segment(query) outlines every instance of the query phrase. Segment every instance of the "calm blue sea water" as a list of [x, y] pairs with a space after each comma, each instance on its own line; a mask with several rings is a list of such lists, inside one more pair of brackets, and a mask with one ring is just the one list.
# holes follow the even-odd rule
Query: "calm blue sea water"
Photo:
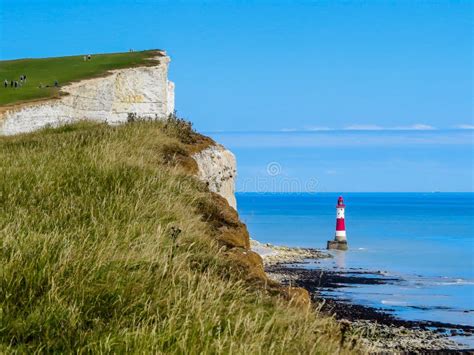
[[[349, 298], [355, 302], [392, 310], [399, 317], [415, 320], [432, 320], [460, 324], [474, 325], [474, 193], [343, 193], [346, 206], [346, 228], [350, 249], [346, 252], [333, 252], [335, 258], [320, 263], [316, 266], [331, 269], [382, 271], [389, 275], [400, 276], [404, 281], [386, 285], [346, 287], [332, 292], [332, 296]], [[249, 229], [252, 238], [265, 242], [281, 245], [325, 248], [326, 241], [334, 237], [335, 221], [335, 205], [339, 194], [327, 193], [305, 194], [272, 194], [238, 193], [237, 197], [239, 213]]]

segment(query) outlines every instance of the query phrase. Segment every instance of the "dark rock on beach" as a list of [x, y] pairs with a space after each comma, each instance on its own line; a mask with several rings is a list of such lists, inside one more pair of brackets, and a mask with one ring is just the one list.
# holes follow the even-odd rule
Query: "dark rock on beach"
[[[265, 270], [270, 278], [274, 279], [284, 284], [304, 288], [308, 290], [318, 311], [332, 315], [341, 322], [342, 327], [348, 336], [355, 334], [361, 335], [369, 348], [374, 352], [398, 352], [409, 353], [413, 352], [446, 353], [472, 353], [462, 345], [457, 343], [447, 336], [452, 335], [470, 335], [474, 331], [474, 327], [440, 322], [426, 321], [410, 321], [397, 318], [386, 310], [352, 303], [348, 300], [326, 296], [323, 292], [353, 285], [377, 285], [403, 281], [399, 278], [387, 277], [381, 271], [371, 272], [361, 270], [339, 271], [332, 271], [317, 269], [310, 269], [301, 267], [302, 257], [297, 257], [291, 262], [290, 253], [286, 252], [278, 263], [278, 255], [272, 254], [271, 262], [265, 263]], [[328, 256], [324, 253], [316, 250], [310, 254], [305, 248], [305, 254]]]

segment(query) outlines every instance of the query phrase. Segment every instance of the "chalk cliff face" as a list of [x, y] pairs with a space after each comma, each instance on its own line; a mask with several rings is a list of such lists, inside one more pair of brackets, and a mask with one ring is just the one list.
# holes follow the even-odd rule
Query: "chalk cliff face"
[[237, 171], [236, 168], [236, 160], [234, 154], [220, 145], [214, 145], [194, 155], [194, 158], [197, 163], [199, 171], [199, 178], [207, 183], [210, 191], [217, 193], [226, 199], [230, 206], [237, 210], [237, 205], [235, 195], [235, 179]]
[[0, 111], [0, 134], [7, 135], [33, 131], [48, 125], [55, 126], [80, 120], [90, 120], [106, 122], [112, 124], [126, 122], [129, 113], [135, 113], [140, 117], [163, 118], [174, 111], [174, 83], [168, 80], [168, 65], [171, 59], [167, 56], [157, 57], [158, 65], [115, 70], [103, 77], [84, 80], [60, 88], [65, 95], [59, 98], [17, 105]]

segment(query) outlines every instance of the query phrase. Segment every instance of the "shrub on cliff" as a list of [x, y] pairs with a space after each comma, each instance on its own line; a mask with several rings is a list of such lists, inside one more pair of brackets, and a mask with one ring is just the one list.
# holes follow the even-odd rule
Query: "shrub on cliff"
[[191, 145], [164, 122], [138, 122], [118, 127], [82, 123], [21, 136], [0, 138], [0, 316], [0, 352], [124, 352], [215, 353], [333, 353], [344, 351], [341, 332], [333, 320], [320, 316], [310, 309], [293, 306], [243, 278], [237, 270], [242, 267], [230, 255], [228, 249], [215, 237], [217, 228], [240, 224], [233, 215], [222, 216], [212, 207], [214, 195], [192, 176], [183, 161], [167, 159], [175, 148], [177, 154], [187, 155], [209, 140], [196, 136], [197, 143]]

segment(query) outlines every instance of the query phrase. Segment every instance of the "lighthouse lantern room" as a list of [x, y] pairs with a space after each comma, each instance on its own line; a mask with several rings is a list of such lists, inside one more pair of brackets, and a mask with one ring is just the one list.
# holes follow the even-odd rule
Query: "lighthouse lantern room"
[[346, 235], [345, 224], [345, 205], [342, 196], [339, 196], [336, 207], [336, 229], [335, 236], [334, 240], [328, 241], [327, 245], [327, 249], [347, 250], [348, 248]]

